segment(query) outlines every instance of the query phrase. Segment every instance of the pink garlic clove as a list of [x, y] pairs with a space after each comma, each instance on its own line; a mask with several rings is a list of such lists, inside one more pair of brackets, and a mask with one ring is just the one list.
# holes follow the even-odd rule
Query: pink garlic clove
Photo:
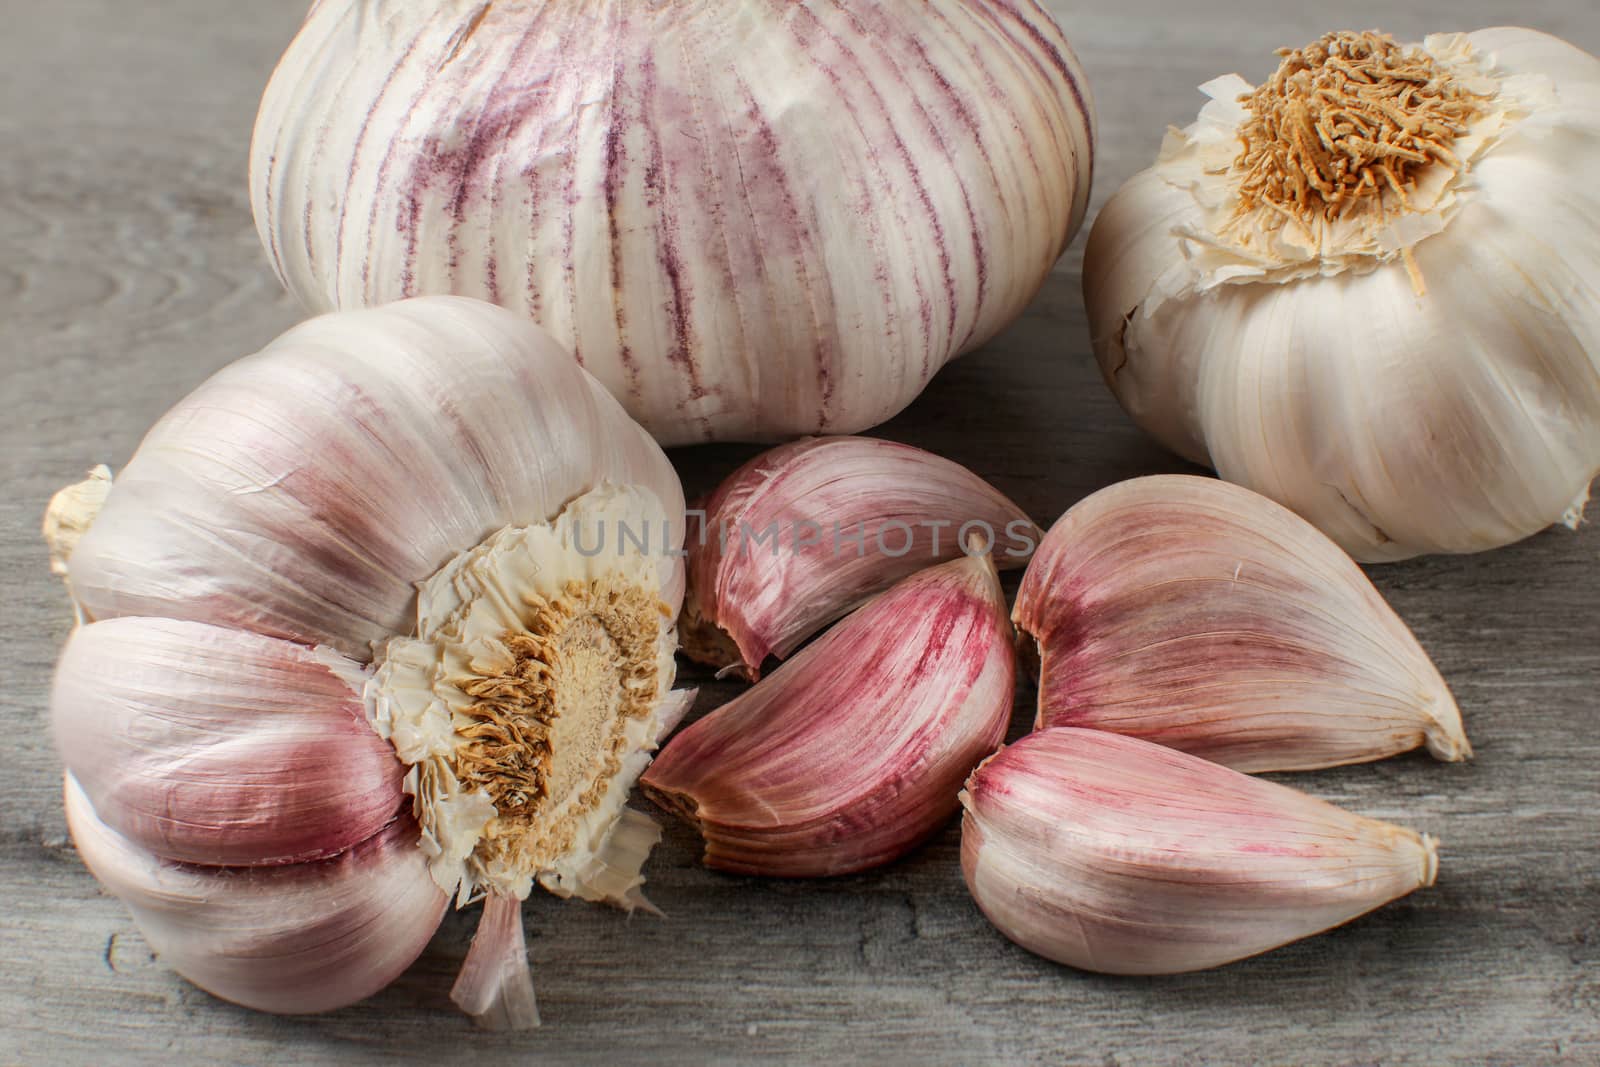
[[926, 839], [954, 814], [961, 782], [973, 766], [1002, 742], [1012, 706], [1015, 666], [1005, 602], [993, 564], [986, 556], [956, 560], [918, 573], [866, 604], [748, 692], [687, 728], [668, 745], [640, 780], [654, 801], [692, 821], [705, 839], [705, 863], [724, 870], [770, 876], [811, 877], [843, 874], [887, 863]]
[[111, 827], [138, 846], [170, 860], [229, 867], [294, 862], [331, 856], [373, 836], [394, 820], [406, 803], [401, 784], [406, 769], [368, 723], [358, 689], [362, 668], [334, 653], [198, 623], [146, 618], [123, 618], [90, 624], [75, 631], [60, 659], [51, 699], [55, 739], [69, 770]]
[[1102, 731], [1057, 727], [1030, 735], [984, 763], [969, 779], [963, 800], [962, 867], [969, 889], [986, 916], [1010, 939], [1041, 956], [1082, 969], [1117, 974], [1170, 974], [1220, 966], [1332, 928], [1434, 882], [1438, 862], [1433, 839], [1396, 826], [1358, 816], [1292, 789], [1249, 776], [1162, 746]]
[[1355, 564], [1325, 535], [1277, 503], [1228, 483], [1189, 475], [1139, 478], [1098, 492], [1071, 509], [1046, 536], [1020, 588], [1012, 618], [1039, 659], [1038, 727], [1079, 726], [1115, 731], [1178, 748], [1243, 771], [1302, 770], [1380, 759], [1424, 745], [1440, 760], [1462, 760], [1472, 754], [1455, 701], [1424, 649]]
[[871, 596], [924, 567], [960, 556], [970, 534], [987, 539], [1000, 569], [1024, 566], [1043, 534], [1018, 506], [970, 471], [946, 459], [906, 445], [861, 436], [798, 440], [760, 455], [727, 478], [706, 504], [698, 537], [691, 531], [688, 566], [689, 590], [680, 632], [683, 651], [692, 658], [719, 667], [737, 665], [753, 681], [767, 657], [786, 658], [806, 639]]
[[430, 876], [415, 822], [408, 816], [396, 819], [386, 830], [335, 857], [315, 862], [272, 867], [222, 868], [178, 864], [151, 855], [106, 825], [70, 774], [66, 777], [65, 808], [74, 843], [95, 877], [128, 907], [145, 938], [167, 965], [215, 996], [258, 1010], [289, 1014], [329, 1011], [359, 1001], [388, 985], [416, 959], [432, 937], [449, 901]]

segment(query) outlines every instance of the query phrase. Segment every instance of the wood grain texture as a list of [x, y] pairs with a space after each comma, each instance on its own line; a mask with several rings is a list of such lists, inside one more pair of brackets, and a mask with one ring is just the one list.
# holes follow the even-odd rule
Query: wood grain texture
[[[0, 45], [0, 337], [6, 417], [0, 431], [0, 563], [9, 605], [0, 624], [0, 725], [12, 742], [0, 794], [0, 1061], [29, 1063], [386, 1062], [396, 1055], [501, 1062], [850, 1061], [940, 1063], [1600, 1063], [1599, 618], [1600, 532], [1553, 532], [1495, 554], [1382, 567], [1374, 577], [1453, 683], [1479, 756], [1471, 765], [1442, 767], [1421, 756], [1294, 779], [1323, 797], [1439, 835], [1445, 844], [1440, 885], [1331, 934], [1212, 973], [1156, 981], [1101, 978], [1058, 968], [1018, 950], [985, 924], [960, 883], [955, 826], [906, 861], [876, 873], [827, 882], [776, 884], [712, 874], [698, 867], [692, 836], [674, 825], [649, 867], [651, 896], [671, 917], [661, 921], [538, 897], [525, 910], [546, 1028], [518, 1036], [475, 1032], [446, 999], [476, 916], [451, 916], [417, 966], [378, 998], [329, 1016], [286, 1020], [235, 1009], [187, 985], [156, 962], [119, 903], [100, 893], [67, 842], [45, 708], [51, 665], [69, 626], [65, 598], [48, 575], [37, 523], [49, 494], [97, 461], [124, 462], [151, 421], [218, 366], [263, 344], [297, 318], [258, 248], [245, 197], [244, 164], [257, 96], [304, 2], [58, 0], [9, 13]], [[1102, 137], [1095, 203], [1152, 158], [1166, 125], [1191, 120], [1201, 100], [1193, 87], [1219, 73], [1266, 74], [1273, 50], [1334, 28], [1382, 25], [1403, 36], [1518, 21], [1600, 52], [1600, 8], [1570, 0], [1415, 0], [1407, 5], [1357, 0], [1330, 12], [1260, 0], [1111, 0], [1052, 4], [1094, 79]], [[1079, 292], [1080, 239], [1024, 319], [984, 350], [953, 365], [885, 435], [940, 451], [986, 475], [1046, 524], [1095, 487], [1180, 466], [1125, 421], [1094, 371]], [[706, 489], [752, 449], [700, 448], [676, 454], [690, 491]], [[702, 710], [735, 691], [708, 684]], [[1033, 694], [1019, 693], [1018, 729]]]

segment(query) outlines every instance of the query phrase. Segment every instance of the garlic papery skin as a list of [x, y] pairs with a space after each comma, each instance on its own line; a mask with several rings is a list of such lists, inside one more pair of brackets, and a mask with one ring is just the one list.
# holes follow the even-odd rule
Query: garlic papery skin
[[961, 782], [970, 769], [1002, 742], [1012, 706], [1015, 668], [1012, 636], [996, 571], [987, 556], [971, 556], [919, 572], [860, 608], [740, 697], [681, 731], [641, 779], [648, 796], [693, 823], [704, 838], [706, 865], [733, 872], [781, 877], [819, 877], [855, 872], [895, 860], [938, 830], [955, 811]]
[[330, 1011], [361, 1000], [388, 985], [417, 958], [430, 940], [449, 901], [428, 876], [425, 859], [415, 845], [417, 827], [407, 818], [396, 819], [386, 830], [332, 859], [284, 866], [239, 868], [191, 866], [160, 859], [129, 841], [101, 821], [86, 796], [69, 773], [64, 795], [72, 838], [85, 863], [104, 886], [129, 908], [148, 942], [166, 964], [197, 985], [226, 1000], [263, 1011], [290, 1014]]
[[1039, 4], [981, 0], [886, 0], [876, 3], [604, 3], [324, 0], [315, 6], [271, 78], [255, 125], [250, 195], [263, 245], [291, 294], [315, 312], [438, 292], [478, 297], [527, 313], [562, 341], [663, 444], [860, 432], [906, 407], [944, 363], [1000, 332], [1032, 298], [1086, 214], [1092, 168], [1093, 110], [1084, 74], [1060, 30]]
[[[665, 455], [568, 353], [525, 319], [491, 305], [461, 298], [435, 297], [311, 320], [215, 374], [160, 420], [119, 475], [102, 511], [72, 552], [68, 575], [73, 594], [90, 619], [134, 615], [193, 620], [331, 648], [365, 662], [373, 645], [412, 628], [417, 584], [498, 529], [544, 523], [573, 498], [605, 482], [646, 487], [674, 522], [670, 535], [651, 530], [655, 545], [681, 542], [682, 487]], [[682, 591], [682, 562], [659, 550], [662, 598], [676, 609]]]
[[728, 477], [705, 504], [698, 531], [690, 531], [687, 569], [689, 586], [681, 627], [684, 652], [693, 658], [721, 668], [736, 664], [753, 681], [767, 657], [787, 658], [800, 643], [871, 596], [920, 569], [960, 556], [969, 537], [976, 537], [1001, 570], [1025, 565], [1043, 534], [1017, 505], [968, 469], [936, 455], [899, 443], [860, 437], [802, 439], [761, 454]]
[[[1588, 176], [1600, 170], [1600, 61], [1557, 39], [1523, 28], [1429, 37], [1418, 51], [1389, 58], [1432, 73], [1409, 72], [1411, 119], [1431, 145], [1396, 188], [1373, 166], [1373, 186], [1338, 209], [1307, 193], [1305, 211], [1286, 197], [1301, 184], [1286, 174], [1278, 200], [1240, 198], [1246, 178], [1277, 166], [1262, 158], [1241, 169], [1241, 145], [1283, 147], [1251, 131], [1250, 85], [1233, 75], [1202, 87], [1211, 99], [1193, 126], [1169, 136], [1156, 166], [1130, 180], [1106, 205], [1087, 244], [1085, 286], [1096, 353], [1107, 380], [1130, 415], [1172, 449], [1288, 506], [1311, 521], [1358, 559], [1375, 563], [1429, 553], [1470, 553], [1517, 541], [1558, 522], [1577, 523], [1600, 462], [1600, 189]], [[1314, 107], [1326, 130], [1358, 136], [1353, 120]]]
[[[361, 904], [401, 870], [423, 882], [410, 899], [464, 904], [488, 894], [504, 897], [460, 993], [483, 1023], [514, 1027], [538, 1024], [525, 957], [505, 940], [518, 928], [503, 912], [541, 884], [557, 895], [640, 907], [641, 867], [659, 832], [646, 816], [624, 809], [627, 792], [692, 695], [673, 693], [675, 626], [683, 589], [683, 493], [666, 455], [605, 390], [529, 319], [467, 298], [438, 296], [313, 320], [217, 374], [160, 420], [119, 476], [65, 565], [85, 619], [58, 668], [53, 708], [64, 758], [85, 776], [82, 802], [100, 813], [93, 822], [140, 854], [208, 862], [182, 892], [166, 893], [168, 859], [123, 884], [105, 875], [158, 947], [171, 944], [175, 967], [220, 995], [269, 1010], [315, 1010], [332, 1002], [315, 990], [373, 991], [364, 973], [339, 973], [368, 959], [412, 959], [411, 932], [350, 912], [381, 945], [323, 953], [329, 973], [316, 975], [313, 940], [302, 959], [232, 939], [177, 939], [222, 917], [250, 918], [206, 906], [221, 885], [280, 886], [291, 904], [293, 879], [332, 871], [357, 882], [380, 856], [374, 885], [306, 899], [324, 909]], [[292, 990], [270, 991], [307, 968], [305, 1007]], [[407, 862], [389, 859], [392, 834], [403, 836]]]
[[50, 705], [55, 738], [64, 762], [107, 825], [141, 848], [170, 860], [221, 867], [293, 862], [332, 856], [371, 838], [393, 821], [402, 810], [404, 767], [368, 724], [358, 685], [361, 667], [332, 653], [244, 632], [166, 619], [124, 618], [89, 624], [74, 631], [60, 659]]
[[987, 761], [973, 774], [963, 795], [962, 868], [973, 899], [1003, 934], [1031, 952], [1080, 969], [1126, 975], [1174, 974], [1220, 966], [1332, 928], [1434, 882], [1438, 866], [1435, 841], [1406, 829], [1356, 815], [1284, 786], [1257, 779], [1183, 753], [1102, 731], [1060, 728], [1029, 735]]
[[1037, 650], [1039, 671], [1037, 727], [1076, 726], [1113, 731], [1184, 750], [1243, 771], [1302, 770], [1380, 759], [1424, 745], [1439, 760], [1462, 760], [1472, 754], [1456, 703], [1426, 652], [1357, 566], [1322, 533], [1282, 506], [1230, 483], [1187, 475], [1133, 479], [1101, 491], [1074, 506], [1046, 535], [1018, 593], [1012, 619]]
[[491, 893], [485, 901], [483, 914], [451, 995], [452, 1000], [483, 1028], [497, 1030], [531, 1028], [541, 1024], [528, 960], [519, 899]]

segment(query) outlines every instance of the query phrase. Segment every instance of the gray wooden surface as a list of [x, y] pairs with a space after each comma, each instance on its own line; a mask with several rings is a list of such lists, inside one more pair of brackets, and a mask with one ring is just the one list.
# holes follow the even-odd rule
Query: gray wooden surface
[[[1597, 817], [1600, 530], [1552, 532], [1501, 553], [1388, 567], [1374, 576], [1452, 681], [1480, 756], [1471, 766], [1443, 767], [1419, 757], [1297, 779], [1321, 796], [1440, 835], [1445, 855], [1439, 886], [1329, 935], [1217, 972], [1157, 981], [1107, 979], [1056, 968], [1013, 947], [983, 922], [960, 883], [955, 827], [907, 861], [875, 873], [823, 883], [770, 884], [704, 872], [689, 833], [674, 827], [649, 867], [651, 895], [671, 916], [663, 921], [537, 897], [525, 909], [546, 1028], [514, 1037], [475, 1032], [446, 1000], [476, 916], [451, 916], [419, 964], [383, 995], [325, 1018], [278, 1019], [231, 1007], [187, 985], [155, 961], [119, 903], [99, 892], [67, 842], [46, 715], [46, 686], [69, 616], [35, 532], [48, 495], [98, 460], [121, 464], [155, 416], [217, 367], [267, 341], [296, 318], [257, 248], [243, 183], [256, 98], [305, 0], [64, 0], [8, 2], [0, 34], [0, 329], [5, 415], [0, 431], [0, 567], [6, 594], [0, 621], [0, 728], [9, 744], [0, 778], [0, 1063], [375, 1062], [397, 1054], [432, 1060], [603, 1062], [787, 1061], [1192, 1063], [1600, 1063], [1600, 825]], [[1382, 26], [1406, 36], [1513, 21], [1546, 29], [1600, 52], [1600, 11], [1591, 0], [1362, 0], [1328, 8], [1253, 0], [1056, 0], [1055, 7], [1094, 79], [1102, 134], [1096, 203], [1151, 158], [1167, 124], [1189, 121], [1201, 100], [1192, 87], [1218, 73], [1265, 74], [1274, 47], [1303, 43], [1326, 29]], [[1092, 370], [1079, 292], [1080, 239], [1024, 320], [989, 347], [949, 369], [886, 434], [947, 453], [989, 476], [1046, 523], [1094, 487], [1176, 465], [1124, 421]], [[690, 488], [708, 486], [750, 450], [702, 448], [678, 455]], [[711, 686], [702, 708], [733, 690]]]

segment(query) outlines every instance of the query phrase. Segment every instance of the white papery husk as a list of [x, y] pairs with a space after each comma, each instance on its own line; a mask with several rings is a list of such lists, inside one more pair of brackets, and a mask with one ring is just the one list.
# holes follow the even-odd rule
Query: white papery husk
[[1139, 423], [1177, 452], [1300, 512], [1361, 561], [1386, 561], [1425, 553], [1478, 551], [1522, 539], [1558, 521], [1576, 524], [1600, 462], [1600, 191], [1587, 176], [1600, 169], [1600, 61], [1555, 38], [1529, 30], [1507, 28], [1429, 37], [1421, 47], [1445, 70], [1490, 99], [1453, 150], [1464, 165], [1425, 171], [1405, 208], [1388, 195], [1386, 218], [1363, 212], [1317, 228], [1230, 226], [1238, 200], [1237, 156], [1247, 82], [1227, 76], [1202, 87], [1212, 99], [1191, 128], [1170, 133], [1157, 165], [1130, 180], [1108, 203], [1090, 239], [1084, 278], [1097, 357], [1118, 398]]
[[375, 4], [368, 0], [326, 0], [316, 5], [277, 68], [261, 104], [251, 155], [251, 199], [261, 239], [290, 293], [313, 311], [369, 306], [402, 297], [445, 292], [480, 297], [529, 314], [561, 340], [665, 444], [855, 432], [883, 422], [910, 402], [946, 362], [992, 337], [1024, 310], [1085, 216], [1093, 161], [1092, 105], [1083, 71], [1059, 28], [1039, 4], [986, 0], [883, 0], [877, 3], [484, 3], [479, 0]]
[[[374, 646], [464, 623], [475, 640], [496, 623], [508, 631], [541, 590], [576, 589], [600, 575], [649, 608], [648, 691], [636, 694], [644, 711], [627, 724], [617, 768], [591, 767], [602, 796], [568, 852], [534, 874], [555, 892], [632, 907], [641, 903], [639, 869], [659, 834], [651, 821], [621, 806], [650, 753], [693, 696], [671, 692], [673, 626], [683, 593], [681, 485], [661, 449], [563, 349], [524, 317], [478, 301], [439, 296], [312, 320], [216, 374], [157, 423], [106, 496], [98, 486], [57, 496], [47, 526], [86, 625], [61, 665], [52, 702], [68, 763], [86, 771], [76, 832], [116, 836], [91, 862], [97, 875], [132, 908], [153, 944], [199, 985], [264, 1010], [323, 1011], [373, 992], [413, 959], [427, 938], [394, 947], [411, 953], [392, 972], [318, 975], [315, 939], [296, 938], [292, 924], [321, 921], [289, 906], [300, 886], [362, 877], [373, 841], [408, 833], [418, 901], [448, 900], [430, 871], [428, 805], [417, 806], [419, 828], [400, 808], [402, 766], [381, 752], [364, 771], [379, 797], [315, 796], [314, 782], [331, 771], [323, 739], [368, 722]], [[517, 902], [532, 884], [522, 878], [471, 950], [455, 999], [487, 1025], [537, 1024]], [[312, 946], [290, 971], [238, 954], [225, 927], [258, 903], [283, 943]], [[584, 519], [650, 539], [648, 546], [587, 556], [567, 550], [568, 528]], [[577, 718], [605, 718], [621, 701], [603, 673], [598, 688], [577, 693]], [[395, 805], [387, 828], [354, 843], [355, 816], [384, 801]], [[302, 816], [328, 829], [278, 833], [273, 821]], [[237, 886], [265, 893], [254, 903], [210, 899]], [[356, 967], [369, 955], [326, 953], [326, 968]], [[95, 803], [133, 797], [139, 806], [96, 815]], [[106, 737], [79, 736], [103, 712]], [[386, 968], [399, 960], [376, 945]], [[186, 642], [204, 653], [185, 661]], [[228, 833], [234, 821], [253, 838]]]

